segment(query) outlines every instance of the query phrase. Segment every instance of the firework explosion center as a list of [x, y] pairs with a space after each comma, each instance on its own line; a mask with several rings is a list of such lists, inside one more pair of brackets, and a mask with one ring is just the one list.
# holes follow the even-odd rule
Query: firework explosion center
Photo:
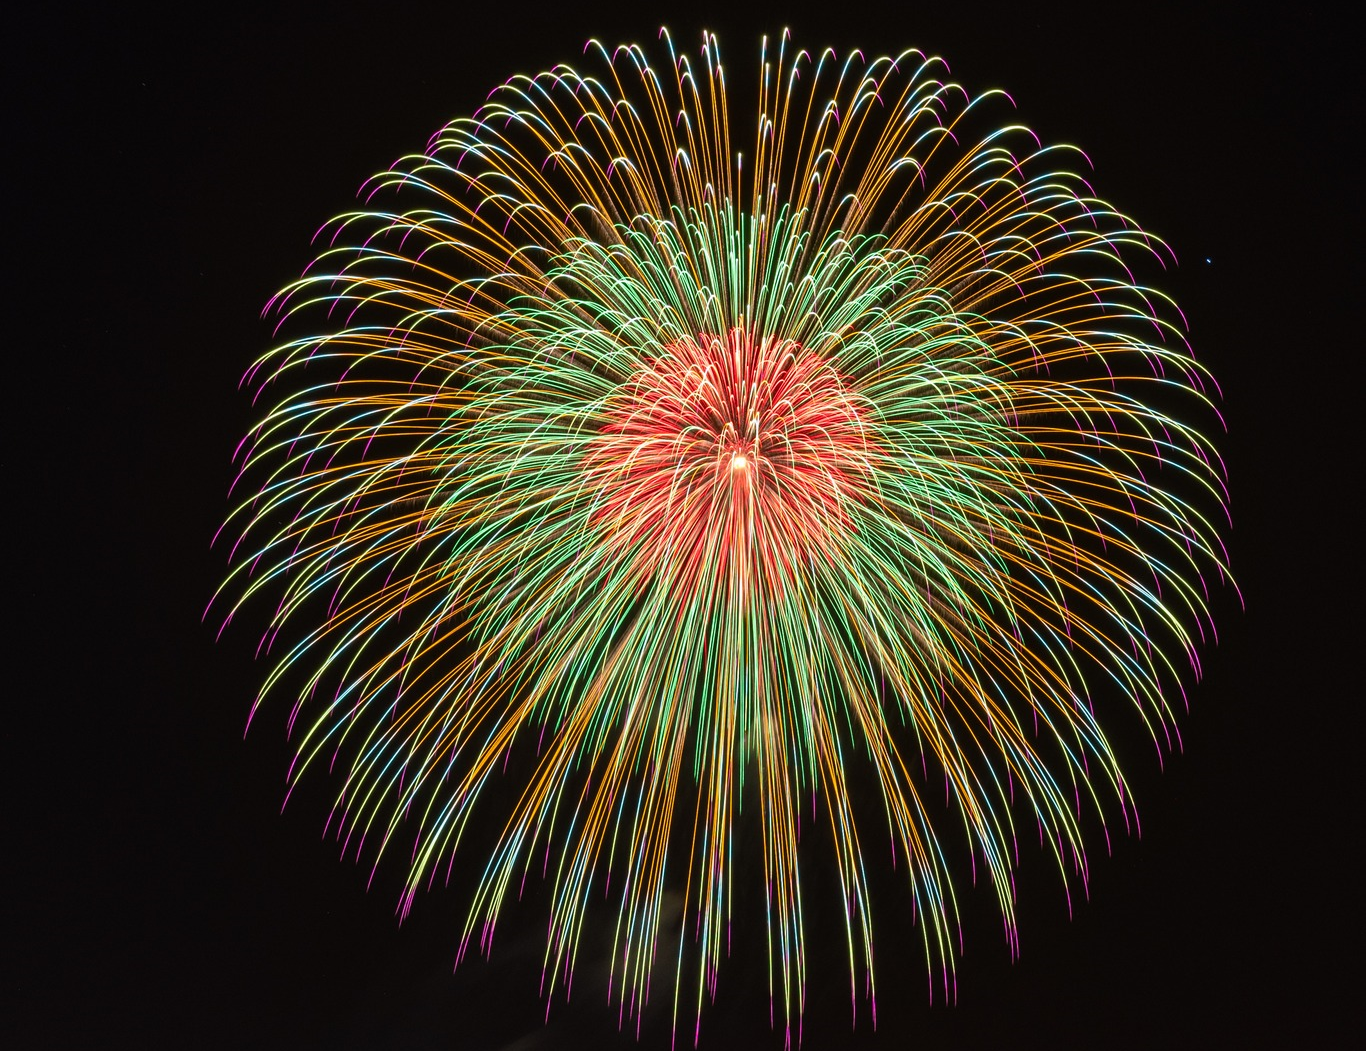
[[645, 363], [609, 401], [601, 440], [593, 446], [583, 470], [602, 494], [598, 518], [639, 574], [654, 574], [670, 566], [681, 574], [675, 584], [688, 591], [734, 571], [741, 598], [755, 585], [755, 572], [772, 581], [797, 572], [814, 558], [829, 556], [849, 522], [845, 501], [869, 498], [873, 491], [868, 461], [871, 440], [856, 401], [835, 369], [818, 354], [794, 342], [771, 338], [756, 340], [737, 327], [725, 336], [705, 335], [667, 345], [665, 357]]

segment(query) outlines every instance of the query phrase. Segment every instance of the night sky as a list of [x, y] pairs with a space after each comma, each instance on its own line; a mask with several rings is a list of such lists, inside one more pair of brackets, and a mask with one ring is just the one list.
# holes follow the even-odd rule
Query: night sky
[[[1116, 731], [1116, 747], [1137, 794], [1144, 835], [1091, 843], [1091, 896], [1068, 909], [1051, 859], [1026, 851], [1020, 873], [1020, 958], [1012, 962], [989, 886], [962, 886], [965, 933], [956, 1007], [930, 1003], [918, 936], [897, 931], [895, 902], [878, 932], [879, 1027], [872, 1033], [864, 1000], [853, 1033], [840, 921], [817, 918], [804, 1047], [1312, 1045], [1342, 1024], [1359, 940], [1350, 722], [1361, 699], [1345, 668], [1355, 656], [1359, 463], [1346, 464], [1349, 390], [1358, 371], [1360, 280], [1361, 82], [1339, 45], [1348, 32], [1305, 4], [1276, 22], [1037, 4], [1010, 11], [897, 3], [897, 15], [864, 16], [845, 3], [738, 18], [735, 3], [595, 7], [455, 4], [344, 16], [326, 8], [265, 19], [47, 11], [10, 38], [7, 174], [11, 401], [20, 416], [5, 449], [12, 564], [6, 840], [20, 887], [7, 895], [8, 1047], [665, 1048], [670, 1040], [665, 1007], [647, 1010], [639, 1045], [606, 1007], [601, 969], [586, 951], [573, 1001], [546, 1008], [537, 991], [546, 916], [543, 896], [508, 910], [492, 955], [451, 968], [466, 901], [456, 889], [425, 894], [402, 927], [394, 914], [403, 872], [339, 860], [337, 843], [319, 838], [335, 784], [317, 776], [279, 813], [289, 755], [281, 703], [242, 733], [265, 663], [252, 657], [261, 619], [247, 616], [216, 643], [217, 618], [199, 619], [227, 561], [209, 542], [227, 510], [233, 448], [255, 417], [237, 379], [272, 340], [263, 304], [314, 257], [309, 238], [369, 176], [476, 106], [507, 76], [577, 59], [586, 38], [649, 43], [664, 22], [690, 48], [704, 26], [719, 33], [729, 68], [751, 65], [760, 33], [790, 25], [798, 46], [938, 52], [968, 89], [1006, 88], [1041, 138], [1085, 147], [1099, 194], [1170, 243], [1183, 265], [1164, 281], [1190, 321], [1193, 346], [1223, 386], [1234, 527], [1227, 540], [1247, 610], [1230, 589], [1214, 598], [1219, 634], [1180, 725], [1185, 749], [1160, 762], [1138, 724]], [[768, 1026], [762, 923], [754, 922], [747, 948], [724, 965], [718, 1002], [703, 1013], [702, 1048], [782, 1048]]]

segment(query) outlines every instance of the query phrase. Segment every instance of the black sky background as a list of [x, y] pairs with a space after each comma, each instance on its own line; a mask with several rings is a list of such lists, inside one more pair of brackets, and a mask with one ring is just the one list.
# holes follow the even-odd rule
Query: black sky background
[[[1360, 470], [1345, 454], [1360, 335], [1345, 319], [1360, 306], [1360, 112], [1360, 79], [1340, 44], [1348, 31], [1310, 4], [1259, 22], [1237, 14], [1169, 15], [1141, 7], [962, 8], [909, 4], [881, 16], [833, 3], [740, 16], [735, 5], [399, 7], [351, 14], [319, 6], [266, 17], [47, 9], [10, 41], [8, 175], [11, 426], [5, 452], [12, 557], [7, 845], [19, 882], [6, 901], [13, 1047], [549, 1048], [638, 1046], [603, 1005], [588, 961], [572, 1004], [554, 1003], [547, 1025], [537, 989], [545, 914], [541, 901], [510, 910], [490, 962], [476, 957], [451, 970], [465, 899], [455, 890], [426, 895], [401, 928], [394, 915], [401, 873], [352, 864], [319, 836], [333, 786], [320, 777], [279, 814], [288, 757], [283, 710], [267, 710], [244, 741], [242, 729], [261, 674], [250, 616], [215, 644], [216, 620], [199, 620], [226, 562], [208, 543], [226, 511], [232, 449], [254, 417], [237, 379], [272, 338], [259, 313], [268, 297], [312, 259], [312, 232], [352, 202], [356, 187], [512, 75], [578, 59], [585, 38], [649, 42], [666, 22], [684, 47], [714, 28], [732, 69], [751, 63], [760, 31], [792, 26], [796, 44], [941, 53], [968, 88], [1006, 87], [1041, 138], [1084, 146], [1101, 195], [1172, 244], [1183, 265], [1165, 281], [1190, 320], [1194, 347], [1222, 384], [1235, 525], [1228, 540], [1247, 611], [1230, 591], [1215, 599], [1220, 634], [1181, 726], [1185, 750], [1159, 762], [1138, 731], [1117, 741], [1139, 801], [1144, 836], [1092, 844], [1092, 893], [1069, 916], [1057, 876], [1042, 853], [1022, 859], [1020, 959], [1011, 961], [987, 885], [963, 893], [967, 946], [959, 967], [957, 1006], [930, 1005], [917, 942], [896, 931], [894, 908], [879, 936], [879, 1030], [851, 1029], [841, 941], [820, 935], [804, 1047], [1309, 1046], [1346, 1025], [1358, 935], [1352, 718], [1361, 693], [1346, 677], [1361, 616], [1353, 605]], [[761, 925], [745, 956], [730, 960], [702, 1025], [703, 1048], [781, 1048], [767, 1021]], [[639, 1048], [668, 1046], [668, 1020], [651, 1010]]]

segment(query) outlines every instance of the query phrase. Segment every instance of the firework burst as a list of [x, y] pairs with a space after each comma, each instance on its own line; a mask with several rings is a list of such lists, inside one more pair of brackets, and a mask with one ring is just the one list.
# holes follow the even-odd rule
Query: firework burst
[[[1026, 128], [990, 122], [1004, 95], [969, 96], [917, 51], [886, 59], [763, 49], [751, 148], [736, 146], [716, 39], [688, 58], [662, 33], [658, 68], [636, 47], [590, 47], [593, 75], [563, 67], [503, 84], [482, 108], [366, 184], [363, 207], [328, 224], [318, 260], [272, 303], [289, 337], [256, 363], [247, 380], [270, 407], [242, 447], [249, 497], [234, 514], [233, 611], [259, 593], [277, 603], [264, 640], [276, 656], [261, 695], [289, 692], [298, 754], [290, 782], [321, 764], [342, 779], [332, 823], [350, 850], [399, 855], [410, 868], [403, 906], [457, 862], [484, 866], [461, 945], [487, 942], [502, 906], [532, 872], [550, 885], [547, 996], [571, 975], [593, 893], [614, 906], [613, 995], [637, 1011], [659, 966], [671, 970], [673, 1009], [715, 987], [736, 880], [763, 885], [772, 999], [789, 1022], [800, 1018], [806, 970], [804, 908], [801, 853], [803, 815], [842, 891], [852, 996], [874, 976], [867, 864], [888, 862], [902, 874], [930, 972], [946, 989], [959, 934], [947, 841], [961, 839], [994, 888], [1013, 947], [1017, 829], [1053, 851], [1064, 881], [1086, 881], [1082, 815], [1133, 814], [1103, 723], [1134, 710], [1163, 750], [1175, 733], [1171, 697], [1209, 627], [1206, 578], [1225, 579], [1225, 559], [1208, 513], [1223, 514], [1222, 470], [1211, 444], [1182, 417], [1214, 417], [1208, 378], [1189, 353], [1173, 304], [1132, 277], [1131, 260], [1170, 256], [1165, 246], [1092, 194], [1073, 148], [1042, 146]], [[763, 865], [735, 872], [731, 850], [747, 799]], [[515, 751], [535, 757], [501, 814], [489, 786]], [[667, 887], [685, 895], [679, 952], [659, 960]], [[502, 831], [487, 857], [460, 848], [475, 813]]]

